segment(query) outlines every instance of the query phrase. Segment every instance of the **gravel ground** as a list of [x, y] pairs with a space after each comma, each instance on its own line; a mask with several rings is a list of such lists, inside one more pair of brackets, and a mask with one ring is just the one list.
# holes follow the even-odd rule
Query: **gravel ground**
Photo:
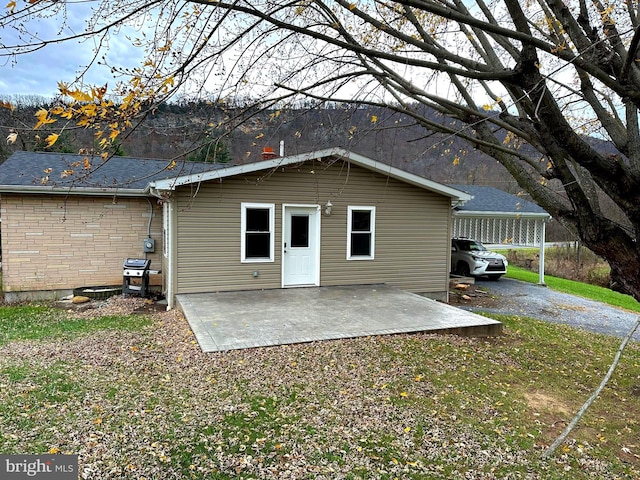
[[[502, 314], [527, 316], [542, 320], [570, 325], [590, 331], [623, 337], [627, 334], [637, 320], [637, 313], [609, 306], [599, 302], [568, 294], [558, 292], [546, 287], [506, 278], [502, 278], [498, 282], [476, 279], [476, 286], [485, 289], [493, 296], [497, 296], [499, 300], [487, 305], [456, 305], [463, 309], [477, 312], [481, 311]], [[634, 340], [640, 340], [640, 331], [635, 331]]]

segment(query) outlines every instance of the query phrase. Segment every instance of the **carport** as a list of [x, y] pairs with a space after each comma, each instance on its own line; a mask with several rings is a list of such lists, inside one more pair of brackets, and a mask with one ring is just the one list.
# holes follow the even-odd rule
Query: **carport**
[[177, 304], [183, 312], [203, 352], [211, 352], [377, 335], [420, 332], [451, 333], [476, 336], [491, 336], [501, 334], [502, 324], [494, 320], [415, 294], [384, 285], [323, 287], [208, 293], [180, 294], [176, 296]]
[[452, 236], [472, 238], [486, 244], [493, 244], [506, 246], [533, 247], [539, 247], [539, 283], [544, 285], [544, 259], [545, 229], [546, 223], [551, 217], [546, 211], [534, 203], [517, 196], [512, 195], [492, 187], [472, 185], [450, 185], [452, 187], [470, 194], [474, 197], [462, 206], [456, 207], [453, 214]]

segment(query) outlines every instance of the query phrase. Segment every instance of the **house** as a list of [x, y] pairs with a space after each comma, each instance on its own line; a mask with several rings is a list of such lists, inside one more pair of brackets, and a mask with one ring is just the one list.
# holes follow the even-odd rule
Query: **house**
[[71, 293], [72, 289], [84, 286], [122, 285], [123, 261], [129, 257], [146, 257], [151, 259], [153, 268], [160, 268], [162, 262], [161, 244], [156, 243], [155, 252], [144, 253], [143, 241], [148, 238], [160, 239], [162, 232], [162, 209], [157, 200], [148, 193], [149, 181], [210, 169], [211, 165], [181, 163], [168, 171], [166, 160], [137, 159], [115, 156], [105, 163], [102, 158], [83, 155], [18, 151], [0, 165], [0, 214], [2, 218], [2, 286], [6, 301], [26, 299], [55, 298]]
[[[114, 158], [94, 169], [88, 167], [86, 176], [75, 174], [51, 184], [53, 176], [71, 164], [82, 170], [82, 156], [17, 152], [0, 167], [0, 197], [2, 216], [3, 277], [5, 293], [45, 291], [51, 293], [83, 285], [118, 284], [122, 279], [123, 258], [147, 256], [162, 273], [157, 277], [171, 307], [176, 294], [187, 293], [384, 283], [439, 299], [447, 298], [452, 208], [472, 199], [468, 194], [337, 147], [295, 156], [267, 158], [256, 163], [232, 166], [180, 163], [172, 170], [160, 169], [160, 161]], [[155, 239], [155, 252], [145, 254], [143, 240]], [[49, 182], [40, 185], [39, 178], [50, 167]]]

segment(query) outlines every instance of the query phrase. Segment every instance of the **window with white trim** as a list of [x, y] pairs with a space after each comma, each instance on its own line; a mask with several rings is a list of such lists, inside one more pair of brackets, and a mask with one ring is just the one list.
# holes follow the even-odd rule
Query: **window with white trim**
[[274, 262], [274, 244], [275, 204], [241, 203], [241, 262]]
[[347, 260], [363, 260], [374, 259], [375, 245], [375, 207], [371, 206], [348, 206], [347, 231]]

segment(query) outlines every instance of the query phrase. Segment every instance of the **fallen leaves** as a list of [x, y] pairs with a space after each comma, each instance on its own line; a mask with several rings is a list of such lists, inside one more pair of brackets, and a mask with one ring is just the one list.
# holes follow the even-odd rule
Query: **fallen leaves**
[[[449, 336], [418, 335], [375, 337], [206, 354], [201, 353], [186, 322], [176, 311], [156, 313], [154, 326], [142, 332], [103, 332], [69, 341], [15, 342], [0, 348], [0, 383], [10, 388], [0, 388], [0, 448], [3, 452], [36, 451], [70, 452], [80, 454], [81, 478], [212, 478], [218, 477], [242, 478], [467, 478], [494, 479], [527, 474], [526, 479], [621, 476], [613, 465], [596, 457], [603, 442], [569, 444], [554, 464], [535, 463], [539, 453], [531, 445], [540, 441], [540, 432], [516, 423], [518, 404], [513, 402], [513, 384], [480, 374], [473, 366], [488, 357], [499, 370], [507, 360], [498, 354], [495, 343]], [[49, 369], [55, 364], [60, 385], [82, 385], [82, 391], [54, 392], [58, 399], [42, 403], [43, 390], [34, 389], [37, 372]], [[100, 315], [127, 314], [144, 304], [144, 300], [115, 298], [100, 308]], [[37, 422], [43, 425], [32, 435], [17, 422]], [[27, 417], [7, 415], [12, 404]], [[565, 477], [562, 473], [566, 466], [575, 466]], [[576, 457], [581, 461], [580, 469], [575, 468]], [[77, 315], [97, 315], [88, 311]]]

